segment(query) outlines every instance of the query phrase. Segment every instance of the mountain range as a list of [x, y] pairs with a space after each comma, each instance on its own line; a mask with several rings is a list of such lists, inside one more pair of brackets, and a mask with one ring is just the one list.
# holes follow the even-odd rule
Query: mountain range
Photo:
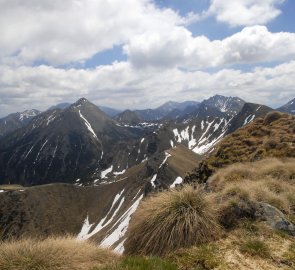
[[[238, 97], [226, 97], [217, 95], [201, 102], [168, 102], [153, 110], [127, 110], [112, 117], [83, 97], [73, 104], [64, 103], [53, 106], [43, 113], [35, 110], [10, 115], [2, 119], [0, 123], [6, 128], [1, 129], [2, 138], [0, 142], [0, 184], [12, 184], [31, 185], [53, 183], [57, 182], [74, 183], [79, 179], [79, 184], [87, 185], [99, 182], [108, 177], [114, 176], [180, 143], [200, 156], [211, 152], [216, 144], [226, 135], [251, 122], [255, 119], [273, 110], [269, 107], [259, 104], [247, 103]], [[294, 103], [290, 102], [283, 107], [287, 110]]]
[[[22, 124], [3, 135], [0, 140], [0, 235], [3, 239], [9, 235], [17, 237], [27, 235], [75, 234], [80, 241], [90, 238], [103, 246], [112, 247], [121, 252], [124, 250], [125, 233], [132, 215], [136, 210], [141, 200], [151, 192], [164, 190], [180, 185], [190, 177], [188, 173], [201, 166], [203, 161], [216, 153], [223, 141], [231, 136], [235, 137], [243, 127], [252, 127], [262, 123], [261, 130], [266, 129], [261, 119], [275, 110], [269, 107], [259, 104], [248, 103], [239, 98], [217, 95], [201, 102], [169, 102], [154, 110], [128, 110], [111, 116], [83, 97], [72, 104], [63, 104], [52, 107], [46, 111], [21, 114], [15, 116]], [[283, 106], [286, 110], [292, 110], [293, 103]]]

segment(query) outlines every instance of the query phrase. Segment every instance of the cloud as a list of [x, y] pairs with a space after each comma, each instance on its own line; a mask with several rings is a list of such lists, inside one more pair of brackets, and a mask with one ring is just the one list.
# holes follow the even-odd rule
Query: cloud
[[64, 101], [73, 102], [80, 97], [84, 96], [96, 104], [113, 106], [119, 108], [132, 108], [155, 107], [169, 99], [180, 100], [201, 100], [217, 93], [229, 96], [238, 96], [248, 101], [278, 106], [295, 96], [295, 60], [272, 68], [256, 68], [249, 72], [243, 72], [239, 70], [224, 69], [212, 74], [200, 71], [188, 72], [177, 69], [168, 69], [161, 72], [154, 70], [140, 70], [135, 68], [127, 62], [122, 62], [87, 70], [75, 69], [66, 70], [47, 66], [31, 67], [12, 67], [0, 66], [0, 116], [13, 112], [30, 108], [46, 109], [52, 105]]
[[216, 17], [217, 21], [229, 24], [231, 27], [242, 26], [249, 26], [259, 24], [265, 24], [271, 21], [281, 14], [281, 12], [277, 7], [286, 0], [236, 0], [232, 1], [224, 0], [211, 0], [210, 6], [206, 14], [208, 16], [212, 15]]
[[[121, 0], [106, 1], [102, 0], [45, 0], [41, 1], [35, 0], [13, 0], [1, 2], [0, 19], [1, 38], [0, 43], [0, 64], [7, 65], [32, 65], [36, 63], [45, 63], [55, 66], [86, 61], [96, 54], [117, 45], [122, 45], [131, 63], [138, 68], [149, 67], [167, 68], [176, 67], [192, 69], [201, 69], [209, 67], [225, 66], [238, 63], [250, 63], [289, 59], [294, 56], [294, 34], [288, 33], [270, 33], [264, 26], [251, 26], [223, 40], [210, 40], [204, 36], [193, 37], [191, 32], [186, 28], [187, 24], [203, 19], [205, 14], [188, 13], [184, 18], [170, 8], [157, 8], [152, 0], [125, 0], [123, 5]], [[247, 14], [253, 13], [253, 18], [263, 18], [257, 12], [270, 15], [278, 12], [274, 7], [284, 0], [240, 0], [230, 1], [212, 0], [208, 13], [222, 18], [231, 11], [233, 18], [241, 18], [246, 17], [234, 8], [241, 10]]]
[[[295, 49], [295, 33], [272, 33], [264, 26], [254, 25], [258, 23], [267, 23], [280, 14], [278, 7], [285, 0], [240, 0], [230, 1], [212, 0], [208, 11], [201, 14], [190, 13], [182, 17], [173, 9], [156, 7], [154, 0], [114, 0], [110, 1], [100, 0], [14, 0], [6, 1], [0, 0], [0, 115], [30, 108], [45, 109], [55, 103], [66, 101], [74, 101], [83, 95], [97, 104], [107, 105], [122, 108], [131, 108], [142, 107], [145, 103], [149, 107], [155, 107], [168, 99], [183, 100], [200, 100], [216, 93], [227, 95], [236, 95], [250, 101], [278, 105], [294, 97]], [[209, 16], [216, 16], [217, 20], [233, 26], [250, 25], [242, 30], [222, 40], [211, 40], [204, 36], [193, 36], [186, 26]], [[122, 45], [127, 56], [127, 62], [115, 62], [111, 65], [99, 66], [93, 69], [62, 69], [60, 65], [87, 61], [94, 55], [117, 45]], [[229, 68], [236, 64], [256, 64], [288, 61], [273, 68], [256, 68], [248, 73]], [[212, 67], [220, 70], [214, 73], [203, 71]]]
[[176, 25], [184, 25], [195, 19], [192, 13], [185, 17], [181, 17], [173, 10], [156, 8], [151, 0], [114, 0], [110, 1], [100, 0], [40, 0], [12, 0], [0, 2], [0, 27], [1, 31], [0, 48], [0, 61], [5, 64], [31, 64], [37, 61], [44, 61], [52, 65], [58, 65], [81, 61], [91, 58], [94, 54], [124, 43], [132, 36], [146, 32], [159, 31], [164, 31]]
[[149, 67], [167, 68], [174, 67], [193, 69], [202, 69], [212, 67], [228, 66], [233, 64], [258, 63], [289, 60], [294, 59], [295, 55], [295, 34], [286, 32], [272, 33], [264, 26], [255, 26], [247, 27], [235, 34], [222, 40], [216, 40], [210, 41], [207, 37], [203, 36], [193, 37], [191, 33], [182, 27], [178, 26], [173, 29], [173, 31], [161, 33], [157, 32], [147, 33], [133, 37], [124, 47], [124, 50], [133, 65], [140, 68]]

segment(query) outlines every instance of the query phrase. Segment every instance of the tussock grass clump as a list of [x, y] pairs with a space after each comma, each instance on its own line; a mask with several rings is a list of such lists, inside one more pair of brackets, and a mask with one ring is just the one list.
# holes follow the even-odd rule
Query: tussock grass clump
[[267, 140], [264, 144], [265, 148], [268, 150], [274, 149], [278, 146], [278, 142], [277, 141], [273, 139], [271, 139]]
[[283, 116], [284, 118], [286, 114], [281, 113], [277, 111], [273, 111], [275, 112], [271, 112], [266, 115], [264, 119], [264, 124], [268, 125], [275, 121], [276, 121], [282, 118]]
[[240, 250], [242, 253], [245, 253], [251, 256], [257, 256], [263, 258], [270, 258], [271, 256], [269, 247], [267, 246], [265, 242], [262, 241], [257, 239], [251, 239], [249, 240], [241, 243]]
[[0, 242], [0, 269], [3, 270], [73, 270], [71, 269], [80, 270], [88, 270], [106, 263], [116, 261], [119, 256], [109, 250], [103, 249], [89, 242], [79, 242], [75, 239], [69, 237], [65, 238], [53, 238], [53, 237], [45, 240], [27, 239], [4, 242]]
[[125, 254], [156, 255], [162, 255], [177, 249], [211, 241], [219, 236], [220, 230], [216, 220], [216, 214], [210, 202], [210, 198], [199, 188], [195, 189], [189, 185], [180, 190], [173, 190], [157, 194], [143, 202], [133, 217], [127, 233], [127, 239], [125, 243]]

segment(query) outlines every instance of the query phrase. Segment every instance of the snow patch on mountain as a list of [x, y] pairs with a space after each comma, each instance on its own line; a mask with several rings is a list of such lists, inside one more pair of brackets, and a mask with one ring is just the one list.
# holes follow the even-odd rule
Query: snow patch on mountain
[[205, 129], [204, 128], [204, 120], [202, 120], [201, 125], [201, 130]]
[[20, 121], [24, 121], [26, 119], [31, 118], [39, 114], [39, 112], [35, 110], [27, 110], [25, 111], [21, 113], [20, 112], [19, 119]]
[[[222, 139], [227, 131], [229, 124], [233, 118], [233, 116], [230, 120], [224, 119], [225, 118], [220, 119], [219, 123], [215, 123], [213, 132], [209, 133], [209, 131], [215, 120], [211, 122], [206, 121], [207, 128], [198, 141], [198, 142], [192, 150], [196, 153], [200, 155], [202, 155], [212, 150], [215, 145]], [[214, 138], [214, 133], [219, 130], [221, 128], [221, 132], [219, 136]]]
[[173, 129], [174, 137], [175, 135], [175, 140], [180, 143], [184, 141], [188, 141], [188, 146], [190, 150], [196, 143], [196, 141], [193, 136], [194, 132], [195, 132], [196, 126], [194, 125], [190, 131], [190, 126], [188, 126], [184, 129], [179, 132], [177, 128]]
[[25, 160], [31, 152], [35, 145], [32, 145], [32, 146], [26, 154], [24, 158]]
[[108, 175], [111, 171], [112, 173], [113, 167], [113, 165], [110, 165], [112, 166], [107, 169], [103, 171], [101, 171], [101, 179], [107, 178], [107, 173]]
[[125, 199], [124, 200], [124, 196], [120, 201], [120, 202], [118, 206], [115, 210], [112, 215], [108, 220], [106, 223], [107, 218], [110, 214], [113, 209], [113, 208], [122, 195], [124, 191], [124, 188], [120, 193], [116, 195], [108, 212], [104, 218], [102, 218], [95, 228], [90, 232], [91, 229], [94, 224], [90, 224], [88, 214], [85, 220], [81, 230], [77, 237], [78, 240], [84, 240], [89, 239], [89, 238], [97, 233], [112, 222], [112, 221], [121, 207]]
[[159, 167], [159, 169], [164, 165], [169, 157], [171, 157], [171, 154], [170, 154], [166, 152], [165, 153], [165, 157], [163, 161]]
[[170, 141], [170, 144], [172, 148], [174, 147], [174, 143], [171, 139]]
[[48, 138], [43, 144], [40, 149], [38, 153], [37, 154], [36, 158], [33, 164], [35, 164], [38, 160], [39, 156], [43, 149], [46, 144], [47, 144], [48, 140]]
[[201, 155], [202, 155], [210, 151], [224, 136], [224, 134], [223, 132], [220, 136], [205, 144], [203, 144], [194, 148], [193, 151], [198, 154]]
[[123, 170], [119, 172], [113, 172], [113, 173], [115, 176], [124, 174], [126, 171], [126, 169]]
[[90, 224], [88, 214], [86, 218], [87, 219], [85, 219], [81, 230], [77, 237], [78, 240], [82, 240], [86, 239], [86, 237], [94, 224]]
[[150, 181], [154, 189], [156, 187], [155, 183], [156, 177], [157, 179], [157, 174], [155, 174]]
[[249, 115], [245, 120], [243, 124], [244, 125], [246, 125], [253, 121], [255, 119], [255, 115]]
[[[135, 212], [138, 207], [139, 204], [143, 197], [143, 193], [139, 198], [137, 198], [135, 202], [128, 208], [118, 220], [109, 231], [113, 230], [114, 229], [112, 233], [111, 233], [102, 240], [101, 245], [103, 247], [110, 247], [114, 245], [117, 242], [124, 237], [126, 232], [128, 228], [131, 217], [131, 215]], [[119, 243], [119, 244], [115, 249], [123, 253], [124, 249], [123, 243]]]
[[83, 119], [86, 126], [88, 130], [92, 133], [93, 137], [97, 139], [98, 141], [98, 138], [91, 126], [90, 124], [85, 117], [81, 114], [80, 110], [79, 109], [79, 114], [82, 119]]
[[195, 140], [194, 135], [196, 127], [195, 124], [192, 128], [191, 132], [191, 136], [190, 136], [191, 138], [188, 143], [189, 150], [190, 148], [191, 150], [196, 143], [196, 138]]
[[46, 125], [48, 126], [49, 124], [55, 120], [56, 116], [55, 115], [51, 115], [47, 118], [46, 122], [47, 121]]
[[183, 181], [183, 177], [182, 179], [179, 175], [175, 180], [170, 186], [170, 188], [174, 188], [177, 184], [181, 184]]

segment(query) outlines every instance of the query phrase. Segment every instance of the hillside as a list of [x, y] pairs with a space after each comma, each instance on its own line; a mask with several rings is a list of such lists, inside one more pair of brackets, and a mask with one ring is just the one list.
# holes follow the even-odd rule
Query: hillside
[[131, 216], [138, 206], [143, 197], [156, 190], [162, 190], [182, 183], [187, 171], [191, 171], [200, 160], [200, 157], [183, 146], [179, 146], [161, 153], [146, 161], [134, 166], [119, 174], [109, 179], [96, 180], [94, 186], [81, 187], [78, 181], [76, 185], [62, 184], [51, 184], [25, 188], [19, 187], [0, 187], [0, 229], [2, 240], [8, 237], [33, 236], [46, 236], [70, 234], [84, 240], [89, 238], [106, 246], [112, 246], [118, 250], [122, 250], [122, 242]]
[[290, 100], [289, 102], [282, 106], [277, 109], [277, 110], [282, 112], [284, 113], [295, 114], [295, 99]]
[[[40, 114], [36, 117], [26, 126], [3, 138], [0, 142], [0, 184], [6, 184], [8, 183], [13, 184], [32, 185], [59, 182], [75, 183], [76, 179], [82, 179], [82, 182], [86, 183], [100, 177], [103, 171], [112, 166], [115, 172], [119, 166], [126, 168], [126, 164], [136, 164], [137, 151], [130, 155], [135, 140], [140, 140], [145, 131], [141, 129], [127, 128], [120, 125], [87, 100], [82, 98], [70, 106], [64, 109], [50, 110]], [[117, 165], [113, 160], [119, 144], [120, 146], [120, 159], [125, 161]]]
[[[268, 159], [259, 161], [241, 164], [235, 164], [219, 170], [208, 180], [207, 192], [196, 186], [161, 192], [145, 198], [139, 205], [139, 209], [132, 217], [128, 237], [135, 238], [142, 233], [148, 241], [127, 242], [125, 255], [119, 256], [97, 247], [87, 241], [82, 242], [63, 238], [51, 238], [39, 241], [31, 239], [0, 243], [0, 265], [4, 269], [11, 269], [39, 270], [39, 266], [46, 270], [55, 270], [70, 269], [69, 264], [76, 269], [85, 270], [95, 266], [97, 270], [193, 270], [226, 269], [233, 270], [237, 269], [246, 270], [282, 269], [291, 270], [295, 268], [295, 248], [294, 244], [295, 228], [294, 195], [295, 189], [294, 180], [295, 166], [295, 159]], [[84, 224], [84, 228], [78, 236], [80, 240], [82, 231], [91, 236], [89, 218]], [[104, 229], [104, 224], [102, 220], [93, 230]], [[167, 241], [166, 237], [173, 233], [178, 235]], [[54, 256], [57, 249], [64, 257]], [[39, 187], [33, 187], [24, 192], [28, 192]], [[122, 203], [121, 192], [117, 198]], [[184, 230], [179, 228], [185, 228], [186, 224], [191, 224]], [[107, 225], [110, 221], [103, 219]], [[122, 226], [119, 230], [125, 231]]]
[[213, 176], [209, 178], [206, 186], [195, 184], [191, 186], [186, 185], [179, 189], [167, 191], [153, 195], [143, 201], [134, 215], [127, 233], [128, 238], [125, 243], [125, 255], [160, 256], [178, 265], [178, 269], [272, 269], [294, 269], [295, 263], [294, 237], [295, 233], [295, 212], [294, 203], [295, 185], [294, 181], [295, 166], [295, 159], [285, 158], [283, 159], [266, 159], [259, 161], [235, 164], [222, 169], [218, 169]]
[[234, 118], [228, 131], [228, 135], [229, 134], [233, 132], [239, 128], [250, 123], [257, 118], [262, 117], [263, 117], [268, 113], [274, 110], [272, 108], [259, 104], [249, 103], [245, 103], [245, 104], [239, 113]]
[[201, 162], [199, 166], [187, 177], [186, 181], [206, 181], [211, 174], [219, 168], [235, 163], [240, 162], [257, 161], [269, 157], [275, 157], [279, 158], [284, 157], [295, 157], [295, 117], [291, 115], [277, 112], [271, 112], [263, 118], [258, 118], [251, 123], [226, 136], [217, 146], [213, 153]]

